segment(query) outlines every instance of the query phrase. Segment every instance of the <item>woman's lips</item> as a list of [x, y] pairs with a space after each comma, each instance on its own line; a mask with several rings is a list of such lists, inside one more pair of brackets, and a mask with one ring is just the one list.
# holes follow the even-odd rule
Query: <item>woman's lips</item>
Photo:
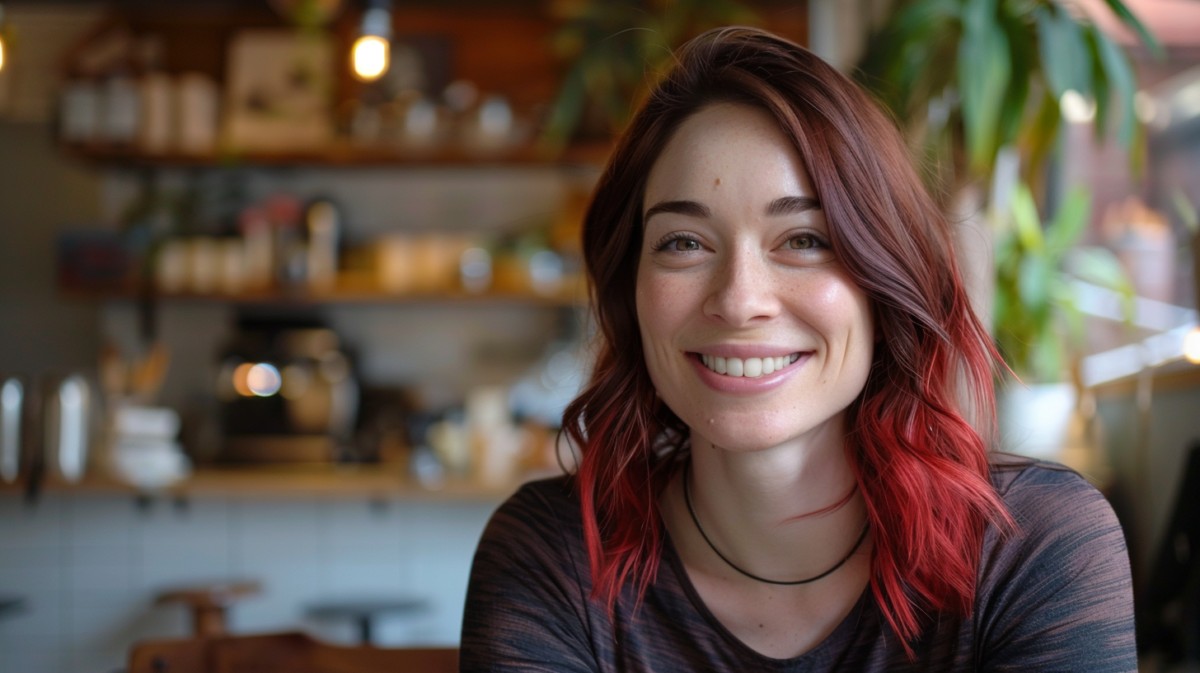
[[688, 353], [687, 357], [703, 382], [714, 390], [727, 393], [754, 393], [767, 391], [779, 386], [795, 372], [799, 370], [811, 356], [812, 352], [802, 352], [783, 357], [790, 360], [782, 369], [752, 377], [721, 374], [710, 369], [704, 362], [700, 353]]

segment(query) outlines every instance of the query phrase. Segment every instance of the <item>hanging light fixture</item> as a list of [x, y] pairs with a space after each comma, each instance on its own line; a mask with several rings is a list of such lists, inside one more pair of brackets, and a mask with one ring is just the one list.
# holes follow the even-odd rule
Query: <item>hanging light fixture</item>
[[4, 38], [4, 9], [3, 4], [0, 4], [0, 71], [3, 71], [6, 60], [6, 46]]
[[358, 79], [369, 82], [377, 79], [388, 71], [390, 56], [390, 44], [392, 20], [389, 0], [372, 0], [363, 16], [359, 37], [355, 42], [352, 49], [352, 69]]

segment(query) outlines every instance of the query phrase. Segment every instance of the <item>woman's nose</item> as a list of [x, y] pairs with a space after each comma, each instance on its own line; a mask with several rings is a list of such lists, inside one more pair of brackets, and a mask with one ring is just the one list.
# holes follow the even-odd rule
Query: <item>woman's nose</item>
[[732, 251], [719, 266], [710, 283], [709, 294], [705, 302], [704, 309], [706, 315], [734, 327], [742, 327], [773, 318], [779, 313], [780, 305], [772, 280], [769, 261], [757, 250]]

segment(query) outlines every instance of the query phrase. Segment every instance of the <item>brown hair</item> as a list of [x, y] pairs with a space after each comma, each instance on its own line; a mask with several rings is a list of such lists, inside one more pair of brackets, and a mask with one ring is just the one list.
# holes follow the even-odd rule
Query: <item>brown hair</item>
[[582, 448], [578, 479], [595, 596], [611, 605], [624, 583], [636, 581], [640, 596], [656, 574], [663, 529], [655, 504], [673, 469], [671, 457], [686, 449], [687, 427], [657, 399], [644, 361], [635, 305], [635, 282], [643, 234], [641, 212], [646, 178], [663, 148], [684, 118], [715, 102], [743, 103], [767, 110], [794, 145], [808, 171], [829, 224], [832, 249], [852, 280], [868, 295], [875, 309], [880, 337], [865, 388], [848, 409], [846, 451], [859, 483], [876, 536], [870, 585], [888, 621], [906, 643], [919, 632], [919, 615], [943, 610], [966, 617], [971, 611], [983, 531], [988, 520], [1009, 521], [989, 480], [985, 442], [963, 417], [958, 394], [966, 391], [970, 406], [989, 429], [994, 412], [991, 383], [997, 356], [985, 331], [971, 309], [955, 263], [949, 224], [923, 186], [897, 128], [858, 86], [807, 50], [768, 33], [748, 28], [723, 28], [703, 34], [680, 49], [675, 66], [653, 90], [622, 137], [599, 182], [584, 224], [584, 253], [601, 341], [591, 384], [566, 410], [563, 427]]

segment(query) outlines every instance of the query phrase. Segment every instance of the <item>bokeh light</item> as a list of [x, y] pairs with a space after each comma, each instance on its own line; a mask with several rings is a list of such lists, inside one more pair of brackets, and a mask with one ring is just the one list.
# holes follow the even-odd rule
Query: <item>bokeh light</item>
[[1066, 90], [1060, 98], [1060, 108], [1062, 115], [1068, 122], [1076, 124], [1088, 123], [1094, 120], [1096, 113], [1096, 103], [1075, 90]]
[[372, 81], [379, 78], [388, 69], [389, 53], [389, 43], [381, 37], [370, 35], [359, 38], [354, 44], [352, 53], [353, 67], [355, 73], [358, 78], [365, 81]]
[[253, 363], [243, 363], [234, 368], [232, 379], [233, 386], [237, 393], [245, 397], [250, 397], [254, 395], [253, 391], [249, 387], [247, 381], [249, 373], [253, 366]]
[[278, 369], [269, 363], [259, 363], [252, 366], [247, 373], [246, 380], [246, 385], [254, 395], [262, 397], [269, 397], [279, 392], [282, 384], [282, 378]]
[[1185, 358], [1190, 362], [1194, 364], [1200, 364], [1200, 327], [1195, 327], [1184, 337], [1183, 351]]

